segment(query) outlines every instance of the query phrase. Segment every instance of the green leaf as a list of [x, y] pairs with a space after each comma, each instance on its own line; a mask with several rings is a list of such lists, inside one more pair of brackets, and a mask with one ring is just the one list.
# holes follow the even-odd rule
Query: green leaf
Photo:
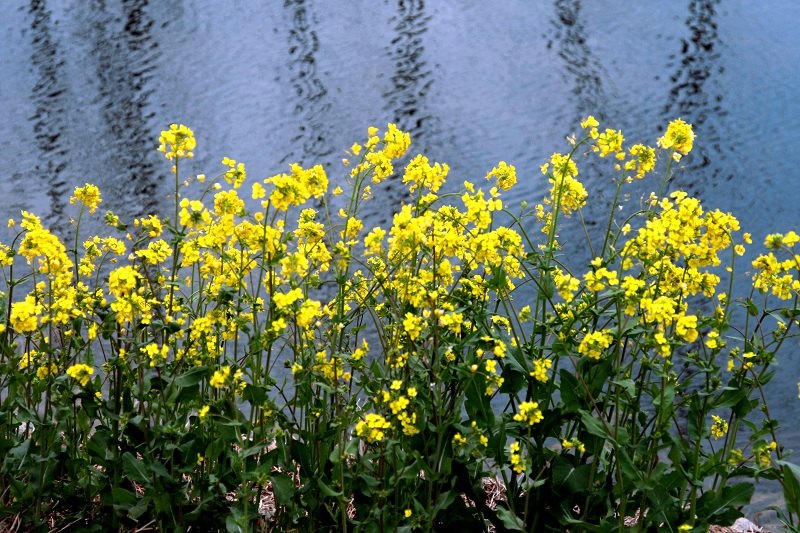
[[617, 380], [611, 381], [611, 383], [623, 389], [623, 390], [629, 398], [634, 398], [636, 394], [636, 390], [635, 383], [633, 379], [627, 378], [629, 379]]
[[784, 460], [776, 460], [775, 464], [782, 467], [784, 479], [782, 484], [784, 497], [788, 511], [792, 513], [797, 513], [800, 508], [800, 466]]
[[[527, 384], [526, 374], [518, 371], [518, 370], [507, 364], [504, 367], [501, 375], [504, 381], [499, 390], [500, 393], [509, 394], [514, 394], [520, 391]], [[512, 361], [514, 359], [508, 359], [508, 361]]]
[[746, 482], [730, 486], [724, 486], [716, 498], [711, 499], [702, 510], [698, 505], [698, 515], [708, 516], [709, 520], [725, 518], [727, 520], [734, 518], [727, 523], [731, 523], [742, 514], [736, 508], [749, 504], [751, 498], [754, 492], [755, 486], [751, 483]]
[[587, 464], [575, 466], [567, 459], [561, 456], [558, 456], [554, 459], [552, 468], [553, 482], [556, 486], [566, 486], [570, 493], [585, 492], [590, 486], [589, 481], [590, 465]]
[[122, 464], [123, 470], [128, 477], [133, 480], [143, 484], [148, 482], [149, 478], [147, 474], [147, 470], [142, 462], [129, 452], [125, 452], [122, 456]]
[[343, 492], [334, 490], [334, 489], [325, 483], [322, 479], [318, 478], [317, 481], [318, 486], [323, 494], [328, 497], [334, 498], [338, 498], [343, 496]]
[[292, 501], [295, 491], [295, 487], [293, 481], [286, 474], [276, 473], [270, 477], [275, 498], [277, 504], [283, 506], [288, 506]]
[[579, 395], [578, 397], [579, 385], [577, 380], [567, 369], [561, 369], [560, 374], [560, 385], [559, 389], [561, 394], [561, 400], [564, 405], [563, 411], [566, 413], [571, 413], [578, 412], [581, 405]]
[[125, 510], [137, 504], [138, 499], [135, 493], [126, 489], [119, 487], [112, 487], [111, 493], [114, 504], [114, 508], [123, 509]]
[[498, 506], [497, 511], [497, 515], [501, 520], [506, 529], [513, 531], [524, 531], [524, 527], [525, 525], [523, 521], [511, 511], [507, 508]]
[[605, 439], [613, 440], [606, 430], [606, 428], [600, 420], [587, 411], [581, 409], [579, 411], [581, 418], [581, 420], [586, 429], [589, 434]]
[[211, 373], [211, 369], [204, 366], [195, 366], [177, 377], [175, 381], [178, 386], [183, 387], [189, 387], [195, 385], [201, 381]]

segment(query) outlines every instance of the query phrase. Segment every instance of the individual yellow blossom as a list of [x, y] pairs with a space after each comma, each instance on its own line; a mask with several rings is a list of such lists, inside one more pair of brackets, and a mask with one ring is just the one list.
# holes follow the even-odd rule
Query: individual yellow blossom
[[258, 182], [253, 182], [251, 186], [251, 198], [255, 200], [264, 198], [266, 194], [264, 187]]
[[600, 291], [604, 289], [607, 283], [610, 286], [614, 286], [618, 285], [618, 275], [616, 271], [611, 271], [604, 267], [600, 267], [592, 271], [587, 272], [584, 276], [587, 288], [594, 292]]
[[678, 532], [681, 533], [686, 533], [691, 532], [694, 526], [688, 523], [683, 523], [685, 524], [681, 524], [678, 528]]
[[581, 128], [584, 129], [597, 128], [595, 127], [599, 126], [599, 122], [596, 120], [594, 116], [590, 115], [585, 119], [585, 120], [580, 123]]
[[168, 160], [193, 157], [193, 151], [196, 146], [196, 142], [193, 131], [185, 125], [171, 124], [169, 130], [161, 131], [159, 151], [163, 153]]
[[585, 453], [586, 449], [584, 444], [579, 439], [575, 438], [570, 440], [566, 439], [562, 439], [562, 443], [561, 444], [563, 449], [567, 450], [572, 449], [576, 449], [581, 453]]
[[141, 353], [146, 356], [147, 356], [150, 362], [149, 364], [151, 368], [158, 366], [166, 361], [169, 351], [169, 346], [165, 344], [159, 347], [157, 343], [149, 343], [141, 349]]
[[720, 338], [719, 332], [713, 330], [708, 332], [705, 344], [707, 347], [713, 350], [723, 347], [724, 345]]
[[108, 284], [109, 292], [118, 298], [121, 298], [129, 295], [134, 291], [141, 276], [132, 266], [122, 266], [110, 272]]
[[[37, 368], [36, 377], [43, 380], [49, 377], [54, 376], [58, 373], [58, 366], [54, 363], [48, 364], [46, 363]], [[87, 381], [88, 383], [88, 376]]]
[[90, 381], [90, 377], [94, 372], [94, 368], [88, 365], [84, 364], [76, 364], [69, 367], [66, 371], [67, 375], [75, 379], [79, 382], [81, 386], [85, 387]]
[[143, 250], [139, 250], [135, 252], [135, 255], [144, 259], [145, 263], [149, 265], [155, 265], [163, 262], [172, 255], [172, 249], [166, 241], [160, 239], [149, 243], [147, 249]]
[[681, 154], [686, 155], [693, 149], [693, 142], [695, 135], [693, 131], [692, 126], [681, 119], [676, 119], [670, 123], [664, 136], [658, 139], [658, 145], [662, 148], [667, 149], [672, 148]]
[[409, 518], [411, 517], [413, 513], [412, 510], [407, 508], [407, 509], [404, 510], [404, 516], [405, 518]]
[[714, 421], [711, 427], [711, 434], [715, 439], [719, 439], [725, 436], [728, 430], [728, 423], [720, 417], [716, 415], [712, 415], [712, 418]]
[[210, 409], [210, 405], [203, 405], [199, 410], [198, 412], [198, 416], [201, 421], [204, 421], [207, 417], [209, 413]]
[[303, 297], [303, 292], [301, 288], [296, 288], [291, 290], [287, 293], [276, 292], [272, 296], [273, 301], [278, 309], [280, 310], [292, 305], [295, 302]]
[[244, 202], [238, 195], [237, 190], [230, 190], [228, 191], [222, 191], [217, 193], [214, 198], [214, 206], [215, 214], [219, 215], [236, 215], [241, 213], [244, 208]]
[[566, 302], [570, 302], [574, 297], [575, 292], [580, 288], [580, 280], [568, 273], [563, 272], [560, 268], [555, 268], [553, 275], [553, 280], [559, 294]]
[[92, 184], [87, 183], [82, 187], [75, 187], [74, 194], [70, 199], [70, 204], [73, 204], [77, 201], [79, 201], [88, 208], [90, 213], [93, 214], [101, 202], [101, 198], [99, 188]]

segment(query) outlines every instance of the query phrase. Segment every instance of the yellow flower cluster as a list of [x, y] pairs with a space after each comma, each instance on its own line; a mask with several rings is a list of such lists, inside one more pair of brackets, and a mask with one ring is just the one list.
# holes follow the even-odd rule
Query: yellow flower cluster
[[516, 473], [521, 474], [526, 471], [526, 467], [521, 451], [521, 447], [519, 441], [513, 441], [509, 446], [509, 461], [513, 471]]
[[84, 364], [76, 364], [71, 366], [66, 370], [66, 374], [79, 382], [81, 386], [85, 387], [90, 381], [90, 377], [94, 372], [94, 368], [88, 365]]
[[404, 383], [401, 379], [392, 380], [388, 391], [384, 389], [375, 399], [375, 404], [387, 406], [392, 417], [396, 420], [399, 429], [405, 436], [412, 436], [420, 432], [417, 426], [417, 415], [413, 407], [413, 403], [417, 396], [417, 389], [414, 387], [405, 387]]
[[382, 441], [385, 436], [387, 431], [391, 429], [391, 424], [381, 415], [374, 413], [367, 413], [362, 420], [357, 423], [355, 427], [355, 434], [370, 443], [378, 442]]
[[[770, 251], [766, 254], [759, 255], [752, 263], [755, 272], [753, 276], [753, 287], [763, 293], [770, 292], [779, 299], [786, 300], [794, 298], [800, 289], [800, 255], [793, 253], [792, 250], [795, 244], [800, 241], [800, 237], [793, 230], [785, 234], [776, 233], [768, 235], [765, 239], [765, 245]], [[789, 256], [781, 262], [777, 257], [774, 252], [783, 251]]]
[[244, 163], [238, 162], [225, 156], [221, 163], [229, 169], [225, 171], [224, 177], [225, 181], [235, 189], [238, 189], [242, 184], [246, 178], [246, 172]]
[[244, 374], [242, 370], [237, 368], [234, 372], [230, 365], [225, 365], [215, 371], [209, 382], [212, 387], [219, 389], [230, 387], [238, 394], [241, 395], [246, 387], [246, 383], [244, 379]]
[[509, 165], [504, 161], [502, 161], [488, 173], [486, 177], [487, 180], [493, 177], [497, 180], [497, 185], [503, 190], [508, 190], [515, 185], [517, 181], [516, 169], [513, 165]]
[[531, 426], [543, 420], [543, 415], [537, 402], [529, 402], [525, 401], [525, 402], [520, 403], [518, 412], [512, 418], [516, 421], [525, 422], [526, 424]]
[[82, 187], [75, 187], [74, 194], [70, 199], [70, 204], [80, 202], [89, 209], [90, 214], [94, 214], [101, 201], [100, 192], [98, 187], [92, 184], [87, 183]]
[[661, 148], [668, 149], [673, 149], [676, 153], [687, 155], [692, 149], [695, 136], [692, 126], [681, 119], [677, 119], [669, 123], [665, 135], [658, 139], [658, 144]]
[[593, 359], [599, 360], [606, 349], [611, 346], [613, 339], [613, 332], [606, 330], [600, 330], [587, 333], [578, 345], [578, 353], [579, 353]]
[[363, 148], [367, 149], [359, 163], [351, 169], [351, 178], [361, 175], [372, 174], [372, 183], [379, 183], [394, 173], [394, 169], [392, 161], [403, 156], [410, 146], [410, 138], [409, 134], [398, 129], [396, 125], [389, 123], [382, 141], [378, 135], [378, 129], [374, 127], [368, 128], [368, 139], [363, 145], [355, 144], [351, 147], [351, 152], [355, 155], [361, 154]]
[[168, 160], [194, 157], [193, 151], [196, 146], [196, 142], [193, 131], [183, 124], [171, 124], [169, 130], [162, 131], [159, 139], [160, 143], [158, 150], [163, 153]]
[[728, 428], [728, 423], [720, 417], [716, 415], [712, 415], [713, 423], [710, 428], [711, 434], [715, 439], [719, 439], [723, 437], [727, 434]]

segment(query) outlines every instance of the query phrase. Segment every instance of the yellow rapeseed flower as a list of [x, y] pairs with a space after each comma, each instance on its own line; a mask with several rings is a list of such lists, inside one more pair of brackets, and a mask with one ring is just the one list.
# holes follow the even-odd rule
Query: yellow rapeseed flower
[[92, 184], [87, 183], [82, 187], [75, 187], [74, 194], [70, 199], [70, 204], [74, 204], [77, 200], [86, 206], [91, 214], [95, 212], [98, 206], [101, 202], [100, 192], [98, 187]]
[[69, 376], [77, 380], [80, 384], [80, 385], [85, 387], [90, 381], [90, 376], [94, 373], [94, 369], [90, 366], [85, 364], [75, 364], [67, 369], [66, 372]]

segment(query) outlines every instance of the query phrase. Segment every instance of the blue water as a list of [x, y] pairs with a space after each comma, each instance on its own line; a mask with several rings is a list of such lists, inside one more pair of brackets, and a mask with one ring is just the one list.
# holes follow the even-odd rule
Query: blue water
[[[50, 225], [66, 230], [67, 200], [74, 186], [89, 181], [101, 186], [105, 206], [125, 218], [169, 208], [171, 186], [168, 169], [155, 150], [159, 131], [172, 122], [184, 122], [195, 130], [199, 145], [188, 172], [215, 174], [224, 155], [244, 161], [254, 179], [275, 174], [291, 162], [324, 163], [334, 184], [341, 181], [343, 149], [364, 136], [366, 127], [394, 122], [412, 133], [414, 150], [451, 165], [451, 181], [478, 180], [501, 159], [517, 166], [521, 183], [506, 198], [507, 205], [541, 199], [547, 185], [537, 168], [554, 151], [565, 150], [564, 136], [577, 131], [579, 120], [591, 112], [608, 126], [622, 129], [629, 141], [653, 143], [671, 118], [681, 117], [696, 126], [696, 148], [674, 185], [700, 197], [707, 206], [734, 212], [759, 243], [766, 233], [800, 228], [800, 150], [796, 149], [800, 130], [800, 2], [789, 0], [763, 2], [530, 0], [431, 2], [421, 0], [275, 1], [85, 0], [6, 0], [0, 14], [0, 173], [0, 221], [27, 209], [43, 214]], [[786, 424], [781, 433], [789, 448], [800, 448], [800, 429], [794, 422], [800, 366], [794, 344], [783, 351], [778, 375], [768, 390], [776, 414]], [[581, 176], [600, 207], [586, 212], [589, 225], [598, 223], [610, 204], [609, 178], [600, 166], [589, 166]], [[390, 189], [369, 215], [377, 222], [387, 220], [403, 193]], [[589, 255], [576, 233], [562, 235], [568, 254]], [[631, 202], [657, 185], [647, 182], [634, 189]]]

